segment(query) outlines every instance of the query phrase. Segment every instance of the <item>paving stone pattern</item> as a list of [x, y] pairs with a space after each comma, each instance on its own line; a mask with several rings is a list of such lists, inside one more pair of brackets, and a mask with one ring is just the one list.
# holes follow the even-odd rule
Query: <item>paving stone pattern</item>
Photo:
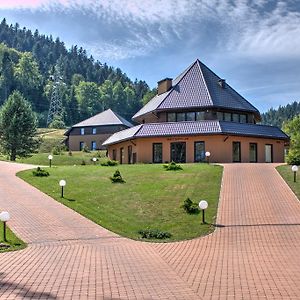
[[276, 171], [273, 164], [225, 164], [217, 222], [218, 226], [215, 232], [205, 237], [183, 242], [157, 244], [133, 241], [119, 236], [93, 223], [14, 176], [16, 172], [30, 167], [23, 165], [0, 162], [0, 210], [7, 210], [11, 212], [12, 218], [8, 225], [29, 245], [25, 250], [0, 254], [0, 299], [172, 299], [300, 299], [300, 208], [298, 200]]

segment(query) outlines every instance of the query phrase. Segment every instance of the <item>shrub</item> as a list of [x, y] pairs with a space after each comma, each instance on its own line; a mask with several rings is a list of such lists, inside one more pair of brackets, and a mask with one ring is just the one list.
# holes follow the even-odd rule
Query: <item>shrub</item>
[[85, 146], [83, 147], [82, 152], [89, 153], [90, 153], [90, 151], [87, 145], [83, 145]]
[[63, 120], [61, 120], [63, 119], [57, 116], [55, 116], [53, 120], [49, 125], [49, 128], [60, 129], [64, 129], [66, 126]]
[[287, 163], [291, 165], [300, 165], [300, 150], [293, 148], [295, 149], [290, 149], [290, 150], [287, 156]]
[[122, 177], [119, 170], [116, 170], [112, 177], [109, 178], [111, 179], [112, 183], [125, 183], [125, 181]]
[[184, 204], [182, 206], [186, 212], [190, 214], [194, 214], [199, 213], [199, 209], [197, 204], [192, 202], [193, 201], [189, 198], [187, 198], [184, 202]]
[[68, 154], [70, 156], [74, 155], [73, 154], [72, 151], [69, 151]]
[[81, 165], [86, 165], [86, 164], [85, 160], [82, 160]]
[[141, 236], [142, 238], [151, 239], [163, 239], [170, 238], [172, 236], [171, 233], [165, 231], [161, 231], [157, 229], [146, 229], [144, 230], [139, 230], [138, 232]]
[[102, 161], [101, 166], [114, 166], [118, 165], [118, 161], [112, 160], [107, 160], [103, 162]]
[[177, 164], [173, 161], [171, 163], [163, 165], [163, 167], [166, 169], [164, 170], [171, 171], [183, 170], [181, 166]]
[[53, 147], [52, 152], [53, 155], [62, 155], [65, 150], [66, 152], [66, 146], [64, 145], [58, 144], [60, 145], [55, 145], [57, 146]]
[[45, 170], [40, 168], [41, 167], [37, 167], [37, 169], [32, 172], [34, 176], [42, 177], [46, 177], [49, 176], [49, 172]]

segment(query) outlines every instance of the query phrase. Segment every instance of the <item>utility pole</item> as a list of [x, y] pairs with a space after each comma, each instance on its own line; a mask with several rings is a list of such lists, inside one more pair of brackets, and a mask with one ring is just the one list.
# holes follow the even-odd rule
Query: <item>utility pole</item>
[[60, 71], [58, 66], [56, 65], [55, 67], [54, 74], [50, 76], [50, 80], [54, 82], [53, 83], [51, 94], [51, 98], [49, 110], [47, 120], [47, 127], [51, 123], [56, 116], [62, 119], [63, 119], [63, 110], [62, 99], [60, 91], [61, 86], [66, 84], [62, 81], [62, 76], [60, 75]]

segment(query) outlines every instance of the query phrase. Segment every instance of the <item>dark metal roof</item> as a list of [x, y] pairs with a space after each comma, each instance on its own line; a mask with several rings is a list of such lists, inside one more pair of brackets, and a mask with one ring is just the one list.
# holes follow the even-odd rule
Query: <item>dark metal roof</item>
[[223, 133], [227, 133], [233, 135], [244, 135], [249, 136], [266, 137], [280, 139], [289, 139], [288, 135], [287, 135], [281, 130], [277, 127], [266, 125], [252, 124], [246, 123], [242, 123], [228, 122], [220, 121], [219, 124], [220, 122], [221, 129]]
[[167, 92], [155, 97], [151, 100], [138, 112], [133, 116], [133, 120], [152, 111], [160, 111], [174, 109], [180, 109], [217, 107], [226, 109], [248, 111], [259, 115], [259, 111], [244, 98], [226, 83], [223, 89], [218, 82], [221, 78], [219, 77], [199, 60], [197, 60], [191, 65], [172, 82], [172, 88]]
[[124, 125], [128, 127], [132, 127], [133, 125], [122, 117], [117, 114], [110, 109], [108, 109], [104, 111], [78, 123], [72, 126], [73, 127], [97, 126], [106, 125]]
[[150, 123], [139, 125], [126, 130], [121, 131], [113, 135], [104, 142], [103, 145], [108, 145], [117, 143], [126, 140], [142, 137], [154, 137], [192, 135], [202, 135], [221, 134], [245, 136], [250, 136], [288, 140], [289, 138], [285, 133], [278, 128], [273, 126], [228, 122], [213, 120], [201, 121], [177, 122]]

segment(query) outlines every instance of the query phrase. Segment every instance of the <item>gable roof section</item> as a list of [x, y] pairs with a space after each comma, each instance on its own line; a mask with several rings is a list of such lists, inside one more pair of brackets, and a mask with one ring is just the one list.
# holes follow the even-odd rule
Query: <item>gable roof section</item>
[[205, 65], [198, 60], [197, 60], [191, 65], [174, 80], [172, 82], [172, 88], [167, 92], [153, 98], [138, 112], [131, 118], [134, 119], [153, 111], [166, 110], [177, 108], [185, 109], [189, 108], [212, 107], [218, 107], [253, 112], [259, 115], [259, 111], [251, 104], [226, 83], [225, 89], [223, 88], [217, 83], [221, 78], [219, 77]]
[[122, 141], [128, 140], [134, 138], [136, 134], [140, 129], [143, 125], [138, 125], [133, 127], [132, 127], [115, 133], [108, 138], [102, 145], [108, 145], [118, 143]]
[[277, 127], [245, 123], [241, 124], [241, 123], [228, 122], [213, 120], [201, 121], [177, 122], [153, 123], [148, 123], [136, 126], [119, 132], [114, 134], [103, 143], [103, 145], [109, 145], [132, 139], [146, 137], [157, 137], [178, 136], [203, 135], [220, 134], [229, 135], [250, 136], [259, 137], [288, 140], [289, 138], [286, 134]]
[[133, 125], [122, 117], [117, 114], [110, 109], [108, 109], [94, 116], [80, 122], [72, 126], [73, 127], [81, 127], [92, 126], [111, 125], [124, 125], [128, 127], [132, 127]]

